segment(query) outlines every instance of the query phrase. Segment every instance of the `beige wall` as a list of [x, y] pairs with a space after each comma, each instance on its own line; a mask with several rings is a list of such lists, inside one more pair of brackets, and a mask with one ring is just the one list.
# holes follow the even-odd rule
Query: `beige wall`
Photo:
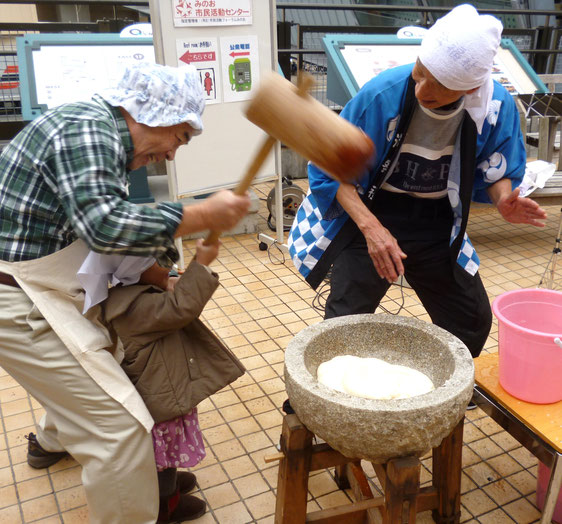
[[6, 4], [2, 5], [0, 2], [0, 21], [4, 23], [31, 22], [37, 22], [37, 14], [35, 5], [25, 4]]

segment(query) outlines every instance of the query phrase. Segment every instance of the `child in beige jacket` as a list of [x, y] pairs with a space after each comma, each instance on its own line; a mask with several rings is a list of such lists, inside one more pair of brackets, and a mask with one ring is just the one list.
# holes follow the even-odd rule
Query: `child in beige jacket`
[[205, 502], [187, 493], [195, 487], [195, 476], [188, 472], [177, 472], [178, 467], [189, 468], [199, 463], [205, 456], [204, 444], [198, 421], [196, 404], [241, 376], [245, 370], [241, 363], [211, 332], [198, 318], [206, 304], [218, 286], [218, 275], [207, 267], [218, 255], [219, 243], [206, 246], [201, 240], [197, 243], [195, 256], [180, 278], [170, 277], [166, 291], [156, 286], [139, 284], [112, 287], [102, 305], [104, 321], [113, 328], [123, 343], [125, 354], [122, 367], [137, 389], [156, 422], [152, 432], [159, 481], [160, 499], [159, 523], [178, 522], [198, 518], [205, 513]]

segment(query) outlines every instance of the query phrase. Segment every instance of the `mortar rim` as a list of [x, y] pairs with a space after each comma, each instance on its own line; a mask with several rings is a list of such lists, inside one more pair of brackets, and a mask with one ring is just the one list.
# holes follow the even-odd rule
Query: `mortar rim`
[[[314, 397], [321, 397], [324, 402], [328, 401], [352, 410], [375, 410], [381, 414], [407, 412], [414, 410], [425, 410], [438, 406], [459, 396], [468, 388], [472, 389], [474, 384], [474, 365], [472, 357], [466, 345], [458, 338], [442, 328], [416, 318], [380, 313], [378, 314], [360, 314], [328, 319], [304, 328], [289, 343], [285, 352], [285, 381], [294, 383], [294, 386], [306, 391]], [[362, 324], [366, 322], [384, 323], [397, 326], [407, 326], [427, 332], [448, 347], [453, 359], [453, 373], [444, 383], [434, 390], [425, 394], [404, 399], [370, 399], [336, 391], [319, 383], [306, 367], [293, 370], [293, 353], [296, 353], [295, 347], [303, 348], [305, 340], [308, 343], [325, 332], [327, 326], [332, 328], [342, 325]], [[293, 377], [297, 374], [306, 381], [298, 381]]]

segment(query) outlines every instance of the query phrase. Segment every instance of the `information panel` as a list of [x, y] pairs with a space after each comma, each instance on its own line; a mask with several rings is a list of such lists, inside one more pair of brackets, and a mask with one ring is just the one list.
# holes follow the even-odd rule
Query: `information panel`
[[145, 61], [155, 62], [154, 51], [151, 38], [123, 38], [116, 34], [31, 34], [17, 38], [17, 51], [21, 82], [20, 84], [23, 120], [32, 120], [48, 109], [64, 103], [89, 100], [93, 94], [108, 87], [115, 86], [127, 64]]

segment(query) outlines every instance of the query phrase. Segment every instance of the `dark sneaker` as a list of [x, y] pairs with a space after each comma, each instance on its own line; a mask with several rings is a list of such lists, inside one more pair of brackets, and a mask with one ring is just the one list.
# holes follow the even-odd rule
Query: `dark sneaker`
[[28, 440], [28, 446], [27, 461], [30, 466], [36, 469], [41, 469], [49, 467], [68, 455], [68, 452], [64, 451], [60, 452], [50, 452], [42, 448], [42, 447], [38, 442], [34, 433], [30, 433], [24, 437]]
[[196, 476], [192, 473], [184, 471], [178, 471], [176, 478], [176, 484], [177, 488], [181, 494], [186, 494], [192, 491], [196, 486]]
[[181, 494], [177, 491], [173, 496], [160, 499], [160, 509], [157, 524], [161, 524], [178, 523], [196, 519], [202, 516], [206, 511], [206, 502], [191, 495]]
[[468, 405], [466, 409], [468, 412], [468, 410], [472, 410], [476, 409], [477, 405], [471, 400]]

